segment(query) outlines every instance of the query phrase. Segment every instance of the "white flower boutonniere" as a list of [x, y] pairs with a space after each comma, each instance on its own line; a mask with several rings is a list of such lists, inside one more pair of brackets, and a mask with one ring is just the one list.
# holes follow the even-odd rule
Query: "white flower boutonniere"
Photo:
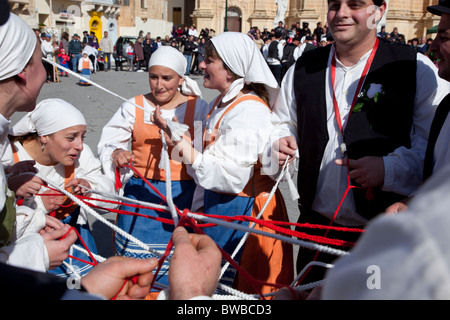
[[359, 103], [357, 103], [353, 109], [353, 112], [358, 112], [362, 111], [364, 106], [367, 104], [371, 104], [377, 103], [381, 95], [385, 95], [384, 94], [383, 86], [380, 84], [371, 83], [367, 85], [366, 85], [364, 89], [361, 92], [359, 96]]

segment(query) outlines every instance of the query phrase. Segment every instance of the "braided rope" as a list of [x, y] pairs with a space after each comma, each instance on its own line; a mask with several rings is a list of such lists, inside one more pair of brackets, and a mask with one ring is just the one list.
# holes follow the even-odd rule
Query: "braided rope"
[[[284, 164], [279, 176], [268, 197], [263, 207], [260, 211], [256, 218], [260, 219], [267, 207], [274, 195], [278, 188], [278, 186], [281, 180], [284, 176], [285, 175], [285, 171], [283, 171], [287, 168], [289, 157], [290, 156], [288, 156]], [[231, 256], [233, 259], [240, 250], [245, 243], [250, 234], [250, 232], [246, 232], [239, 242]], [[221, 277], [223, 276], [227, 269], [230, 263], [226, 262], [222, 269], [221, 273]], [[250, 225], [250, 229], [254, 229], [256, 225], [253, 221]]]
[[110, 222], [97, 213], [97, 212], [81, 201], [76, 197], [72, 194], [66, 190], [56, 185], [51, 181], [41, 175], [38, 172], [36, 175], [44, 181], [49, 185], [56, 189], [60, 192], [64, 194], [78, 204], [82, 208], [92, 215], [94, 217], [105, 224], [124, 237], [128, 240], [133, 242], [137, 245], [150, 252], [161, 258], [161, 254], [154, 250], [144, 243], [138, 239], [127, 233]]

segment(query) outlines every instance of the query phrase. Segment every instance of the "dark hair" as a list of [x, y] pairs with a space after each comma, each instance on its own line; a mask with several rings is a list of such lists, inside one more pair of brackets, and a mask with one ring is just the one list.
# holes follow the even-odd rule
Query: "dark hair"
[[[376, 6], [381, 6], [385, 1], [386, 0], [372, 0]], [[333, 0], [328, 0], [328, 3], [331, 1]]]
[[[222, 60], [222, 63], [225, 69], [229, 71], [233, 76], [233, 80], [235, 80], [239, 78], [239, 76], [237, 75], [228, 67], [220, 56], [213, 44], [211, 40], [208, 40], [205, 44], [205, 54], [207, 57], [211, 57], [215, 59], [219, 59]], [[252, 83], [248, 85], [247, 84], [244, 86], [244, 90], [250, 90], [255, 91], [260, 98], [269, 106], [270, 106], [269, 100], [269, 94], [264, 84], [256, 83]]]

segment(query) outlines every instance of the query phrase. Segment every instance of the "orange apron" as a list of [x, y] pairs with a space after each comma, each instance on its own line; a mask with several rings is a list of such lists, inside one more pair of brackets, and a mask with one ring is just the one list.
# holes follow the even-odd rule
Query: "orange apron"
[[[275, 284], [290, 285], [294, 278], [293, 253], [292, 245], [266, 236], [251, 233], [245, 243], [241, 257], [240, 266], [256, 279], [262, 281]], [[272, 189], [275, 183], [269, 176], [261, 174], [259, 161], [254, 167], [254, 174], [246, 186], [238, 195], [242, 197], [253, 197], [255, 198], [251, 216], [255, 219], [265, 204]], [[268, 221], [289, 221], [286, 206], [281, 193], [278, 188], [260, 219]], [[249, 100], [253, 100], [258, 101], [266, 105], [263, 100], [258, 97], [250, 95], [246, 95], [233, 102], [221, 116], [211, 133], [204, 131], [204, 150], [215, 142], [219, 130], [220, 124], [225, 115], [241, 102]], [[237, 273], [234, 285], [235, 288], [246, 293], [257, 293], [251, 284], [247, 282], [243, 276]], [[263, 294], [276, 291], [279, 289], [271, 286], [257, 285]], [[257, 225], [254, 230], [260, 230], [269, 233], [277, 233], [273, 230]], [[220, 96], [216, 101], [207, 118], [208, 119], [220, 99]]]
[[[136, 106], [135, 110], [136, 114], [136, 121], [133, 129], [132, 138], [132, 152], [135, 157], [134, 167], [138, 170], [141, 175], [148, 179], [166, 181], [165, 170], [159, 169], [159, 164], [161, 160], [161, 151], [163, 146], [160, 134], [160, 130], [156, 125], [144, 123], [145, 112]], [[192, 180], [192, 177], [187, 174], [186, 168], [185, 164], [172, 159], [172, 152], [173, 148], [169, 146], [168, 151], [170, 157], [171, 181]], [[188, 125], [191, 139], [193, 139], [194, 127], [194, 116], [196, 101], [196, 96], [189, 96], [186, 108], [184, 123]], [[144, 95], [135, 96], [135, 101], [137, 105], [144, 107]]]

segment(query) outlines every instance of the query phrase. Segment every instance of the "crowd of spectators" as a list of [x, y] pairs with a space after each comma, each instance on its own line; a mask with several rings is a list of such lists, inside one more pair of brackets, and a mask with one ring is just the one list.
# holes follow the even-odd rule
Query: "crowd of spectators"
[[[69, 40], [69, 35], [65, 31], [59, 40], [49, 34], [36, 32], [37, 36], [41, 41], [44, 56], [76, 72], [81, 72], [76, 67], [83, 51], [88, 51], [94, 67], [94, 72], [110, 70], [113, 59], [116, 71], [143, 72], [148, 70], [148, 63], [152, 54], [161, 46], [172, 46], [181, 51], [187, 60], [188, 64], [185, 75], [204, 75], [198, 66], [205, 57], [204, 48], [205, 42], [216, 34], [214, 29], [206, 28], [198, 31], [195, 25], [188, 26], [174, 25], [170, 35], [166, 35], [164, 39], [159, 36], [152, 38], [150, 31], [145, 34], [142, 30], [138, 36], [131, 39], [120, 37], [114, 44], [106, 42], [108, 36], [106, 31], [100, 42], [94, 32], [84, 31], [82, 37], [75, 33]], [[327, 25], [318, 21], [313, 29], [308, 22], [297, 22], [289, 26], [280, 20], [278, 26], [271, 28], [254, 26], [247, 33], [259, 48], [279, 81], [287, 70], [304, 52], [319, 46], [326, 46], [334, 41]], [[433, 39], [425, 37], [406, 40], [404, 35], [395, 27], [390, 33], [386, 31], [386, 27], [382, 26], [378, 36], [389, 41], [403, 43], [413, 46], [417, 51], [426, 55], [434, 60], [433, 54], [428, 50]], [[60, 81], [60, 77], [67, 76], [67, 72], [59, 70], [46, 63], [48, 82]], [[269, 57], [269, 46], [273, 41], [277, 42], [277, 54], [272, 53]]]

